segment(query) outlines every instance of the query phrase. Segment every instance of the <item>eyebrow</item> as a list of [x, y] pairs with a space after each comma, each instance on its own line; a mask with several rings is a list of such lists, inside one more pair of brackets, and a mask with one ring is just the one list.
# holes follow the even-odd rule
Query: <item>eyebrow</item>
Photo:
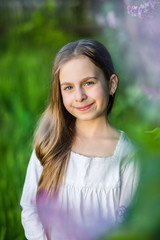
[[[81, 83], [86, 81], [90, 79], [94, 79], [97, 80], [97, 77], [95, 76], [90, 76], [88, 77], [83, 78], [80, 82], [81, 82]], [[69, 85], [73, 83], [68, 82], [64, 82], [60, 85], [62, 86], [65, 85]]]

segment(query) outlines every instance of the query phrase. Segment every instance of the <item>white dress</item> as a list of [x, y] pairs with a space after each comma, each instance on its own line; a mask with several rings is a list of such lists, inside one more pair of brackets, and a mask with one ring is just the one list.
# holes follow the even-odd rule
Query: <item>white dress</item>
[[[135, 160], [136, 156], [136, 149], [133, 143], [123, 131], [121, 131], [121, 135], [113, 155], [110, 157], [95, 157], [87, 156], [72, 152], [70, 158], [64, 185], [61, 186], [57, 201], [53, 201], [53, 205], [51, 202], [43, 207], [43, 199], [41, 199], [40, 204], [42, 210], [39, 214], [37, 213], [36, 196], [38, 182], [42, 172], [42, 167], [34, 152], [32, 154], [27, 170], [25, 182], [21, 199], [22, 213], [22, 222], [25, 232], [26, 238], [29, 240], [46, 240], [47, 238], [44, 229], [44, 225], [49, 239], [56, 240], [80, 240], [85, 239], [89, 240], [107, 232], [112, 227], [117, 223], [122, 221], [126, 212], [126, 209], [132, 200], [138, 184], [139, 169]], [[40, 220], [39, 215], [42, 216], [43, 225]]]

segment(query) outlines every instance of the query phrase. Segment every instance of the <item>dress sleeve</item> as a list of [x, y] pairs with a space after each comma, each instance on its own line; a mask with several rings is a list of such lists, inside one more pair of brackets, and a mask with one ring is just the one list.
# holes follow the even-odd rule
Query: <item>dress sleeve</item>
[[137, 157], [137, 156], [136, 152], [135, 154], [129, 154], [123, 159], [120, 172], [120, 193], [119, 206], [116, 213], [117, 221], [117, 222], [121, 222], [125, 219], [127, 207], [131, 204], [131, 200], [132, 201], [138, 186], [139, 178], [139, 174], [140, 170]]
[[21, 199], [20, 204], [22, 208], [22, 215], [21, 213], [22, 224], [24, 228], [26, 238], [29, 240], [47, 240], [43, 227], [41, 223], [37, 212], [36, 201], [36, 195], [38, 183], [40, 177], [43, 169], [39, 161], [36, 156], [34, 151], [33, 150], [28, 166], [24, 185]]

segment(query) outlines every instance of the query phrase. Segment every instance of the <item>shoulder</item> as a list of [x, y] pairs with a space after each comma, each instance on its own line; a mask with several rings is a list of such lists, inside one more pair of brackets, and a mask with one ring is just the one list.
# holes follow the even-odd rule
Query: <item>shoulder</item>
[[120, 146], [119, 155], [119, 159], [121, 167], [129, 163], [135, 164], [138, 158], [137, 155], [138, 157], [139, 148], [135, 141], [133, 140], [129, 137], [128, 137], [127, 133], [126, 133], [122, 131], [121, 141]]
[[39, 160], [36, 155], [34, 148], [33, 150], [29, 161], [28, 168], [29, 172], [33, 172], [31, 173], [35, 172], [39, 175], [40, 175], [43, 169], [43, 168]]
[[133, 155], [137, 153], [139, 149], [139, 148], [135, 141], [129, 137], [128, 137], [127, 133], [126, 133], [122, 131], [121, 144], [121, 154], [123, 157], [127, 155]]

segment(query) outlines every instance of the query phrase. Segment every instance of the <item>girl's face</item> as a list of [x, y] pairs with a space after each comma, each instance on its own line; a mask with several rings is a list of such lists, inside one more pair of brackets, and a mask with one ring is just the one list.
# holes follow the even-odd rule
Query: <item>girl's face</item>
[[63, 103], [68, 112], [76, 118], [80, 120], [91, 120], [99, 117], [103, 115], [106, 117], [109, 94], [109, 87], [107, 86], [107, 82], [101, 69], [91, 62], [89, 58], [85, 56], [80, 56], [70, 60], [63, 64], [60, 70], [59, 75], [61, 91]]

